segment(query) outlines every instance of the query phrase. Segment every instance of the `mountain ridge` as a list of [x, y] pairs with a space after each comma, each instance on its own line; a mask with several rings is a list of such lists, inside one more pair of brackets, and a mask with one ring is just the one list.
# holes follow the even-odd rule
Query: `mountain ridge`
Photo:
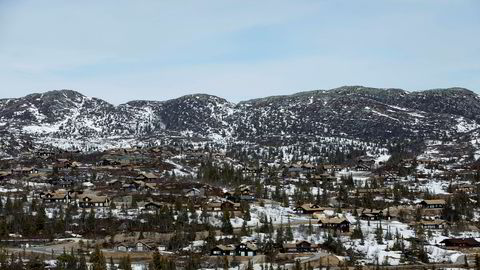
[[405, 94], [437, 92], [444, 93], [467, 93], [478, 97], [478, 95], [472, 90], [462, 87], [458, 87], [436, 88], [419, 90], [409, 91], [399, 88], [383, 88], [369, 87], [358, 85], [347, 85], [329, 89], [320, 89], [301, 91], [290, 94], [280, 95], [274, 95], [262, 97], [243, 100], [235, 103], [219, 96], [206, 93], [195, 93], [182, 95], [176, 98], [161, 100], [137, 99], [131, 100], [115, 105], [102, 98], [88, 96], [83, 94], [79, 91], [71, 89], [61, 89], [49, 90], [42, 92], [36, 92], [19, 97], [7, 98], [0, 98], [0, 102], [4, 100], [12, 100], [26, 98], [30, 96], [35, 96], [39, 95], [43, 96], [51, 94], [72, 93], [81, 95], [88, 98], [101, 100], [116, 106], [127, 104], [131, 102], [164, 102], [188, 97], [203, 96], [208, 96], [222, 99], [235, 104], [244, 103], [257, 100], [266, 99], [288, 97], [293, 97], [306, 95], [320, 93], [337, 92], [343, 92], [355, 90], [375, 90], [389, 92], [400, 92]]
[[327, 90], [317, 90], [301, 92], [290, 95], [275, 96], [243, 101], [236, 104], [217, 96], [206, 94], [193, 94], [163, 101], [147, 100], [133, 100], [116, 106], [102, 99], [89, 97], [73, 90], [54, 90], [41, 93], [35, 93], [18, 98], [0, 99], [0, 132], [8, 138], [17, 138], [30, 137], [33, 142], [41, 142], [49, 144], [49, 140], [66, 140], [86, 142], [111, 138], [128, 138], [132, 143], [143, 142], [146, 137], [151, 138], [160, 137], [173, 132], [182, 136], [193, 136], [222, 143], [230, 141], [271, 141], [271, 138], [286, 137], [297, 139], [307, 136], [312, 137], [342, 137], [386, 144], [398, 141], [459, 139], [474, 139], [480, 126], [480, 97], [471, 90], [458, 87], [434, 89], [411, 92], [396, 88], [375, 88], [359, 86], [345, 86]]

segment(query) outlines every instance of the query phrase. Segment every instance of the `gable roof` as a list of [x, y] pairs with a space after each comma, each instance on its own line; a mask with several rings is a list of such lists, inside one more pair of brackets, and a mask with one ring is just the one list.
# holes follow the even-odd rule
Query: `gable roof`
[[319, 217], [319, 223], [328, 224], [339, 224], [344, 222], [351, 223], [345, 218], [340, 218], [336, 217], [332, 218], [325, 217], [321, 217], [320, 219]]
[[420, 203], [424, 203], [428, 205], [442, 204], [446, 204], [446, 201], [443, 199], [431, 199], [429, 200], [424, 200]]

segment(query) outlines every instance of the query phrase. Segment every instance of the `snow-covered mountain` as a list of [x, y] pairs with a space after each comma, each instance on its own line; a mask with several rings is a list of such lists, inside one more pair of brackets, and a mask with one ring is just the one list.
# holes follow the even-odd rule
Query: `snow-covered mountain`
[[459, 139], [472, 140], [472, 136], [477, 136], [480, 125], [480, 97], [468, 89], [454, 88], [409, 92], [399, 89], [381, 89], [356, 86], [346, 86], [330, 90], [320, 90], [305, 92], [287, 96], [277, 96], [246, 101], [235, 104], [219, 97], [203, 94], [189, 95], [166, 101], [132, 101], [116, 106], [100, 99], [88, 97], [71, 90], [59, 90], [17, 98], [0, 100], [0, 133], [3, 139], [0, 143], [0, 148], [5, 152], [34, 147], [36, 143], [50, 144], [60, 146], [59, 141], [98, 141], [112, 146], [122, 139], [127, 139], [132, 143], [140, 143], [147, 138], [151, 139], [164, 134], [173, 134], [206, 138], [222, 141], [235, 140], [257, 142], [266, 138], [286, 138], [293, 139], [307, 136], [319, 136], [342, 137], [384, 143], [393, 141], [437, 139]]
[[326, 91], [315, 91], [299, 93], [294, 95], [263, 98], [240, 103], [237, 107], [238, 112], [236, 122], [240, 125], [237, 129], [241, 137], [277, 134], [294, 135], [309, 134], [352, 137], [365, 140], [384, 141], [404, 139], [444, 138], [458, 135], [478, 128], [480, 107], [480, 99], [476, 94], [466, 89], [456, 88], [430, 90], [410, 93], [399, 89], [381, 89], [354, 86], [338, 88]]

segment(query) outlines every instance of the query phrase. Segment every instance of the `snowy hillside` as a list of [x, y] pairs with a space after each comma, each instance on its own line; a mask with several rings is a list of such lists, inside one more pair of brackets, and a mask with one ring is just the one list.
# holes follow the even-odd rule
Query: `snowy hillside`
[[167, 134], [177, 136], [197, 137], [222, 143], [244, 141], [255, 143], [289, 139], [293, 141], [314, 136], [346, 138], [384, 144], [391, 142], [418, 140], [453, 140], [476, 141], [480, 122], [480, 99], [474, 92], [461, 88], [438, 89], [416, 92], [408, 92], [398, 89], [380, 89], [357, 86], [348, 86], [329, 90], [321, 90], [299, 93], [294, 95], [263, 98], [233, 104], [222, 98], [204, 94], [190, 95], [166, 101], [132, 101], [116, 106], [100, 99], [88, 97], [71, 90], [58, 90], [17, 98], [0, 100], [0, 131], [5, 139], [0, 145], [3, 152], [10, 152], [30, 147], [31, 141], [60, 146], [64, 145], [61, 140], [81, 145], [85, 142], [95, 141], [104, 146], [123, 144], [126, 140], [130, 144], [143, 144], [146, 137], [153, 138]]

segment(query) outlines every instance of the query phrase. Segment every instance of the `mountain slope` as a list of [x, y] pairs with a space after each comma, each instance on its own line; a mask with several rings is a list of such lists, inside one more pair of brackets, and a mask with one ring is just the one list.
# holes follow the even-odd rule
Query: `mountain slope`
[[399, 89], [379, 89], [354, 86], [352, 87], [343, 87], [327, 91], [321, 90], [301, 93], [289, 96], [270, 97], [243, 102], [239, 104], [239, 136], [266, 136], [275, 134], [313, 134], [323, 136], [328, 135], [352, 137], [366, 140], [383, 141], [402, 139], [424, 139], [443, 138], [451, 136], [477, 128], [478, 114], [480, 110], [480, 102], [478, 96], [471, 91], [455, 88], [423, 91], [409, 93]]
[[470, 90], [459, 88], [438, 89], [414, 92], [409, 92], [399, 89], [382, 89], [357, 86], [346, 86], [334, 89], [303, 92], [287, 96], [277, 96], [251, 100], [233, 104], [219, 97], [203, 94], [189, 95], [166, 101], [132, 101], [116, 106], [100, 99], [87, 97], [73, 90], [61, 90], [29, 95], [21, 98], [0, 99], [0, 132], [3, 138], [11, 138], [3, 141], [3, 148], [6, 153], [10, 151], [6, 145], [15, 145], [15, 149], [32, 146], [29, 142], [40, 142], [49, 144], [48, 138], [89, 141], [95, 140], [110, 141], [127, 138], [132, 142], [142, 142], [146, 137], [153, 138], [167, 134], [187, 135], [219, 140], [244, 140], [256, 142], [265, 138], [295, 138], [313, 136], [326, 136], [351, 138], [366, 141], [385, 143], [394, 141], [461, 138], [471, 140], [480, 126], [480, 98]]

